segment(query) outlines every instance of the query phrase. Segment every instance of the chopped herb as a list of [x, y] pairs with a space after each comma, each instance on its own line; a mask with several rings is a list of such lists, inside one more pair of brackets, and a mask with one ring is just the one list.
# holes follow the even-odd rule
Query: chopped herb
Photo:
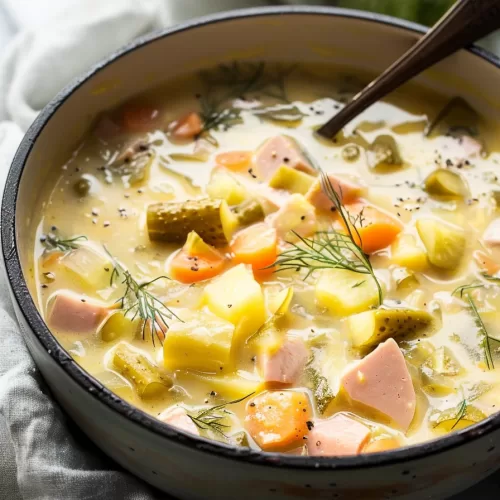
[[484, 352], [484, 356], [485, 360], [488, 370], [494, 369], [494, 362], [492, 356], [490, 344], [490, 337], [483, 322], [481, 317], [475, 304], [470, 294], [467, 294], [467, 300], [469, 304], [474, 317], [475, 321], [480, 333], [483, 337], [482, 341], [482, 345]]
[[299, 239], [299, 243], [287, 242], [291, 247], [280, 254], [273, 266], [277, 266], [277, 271], [307, 269], [306, 279], [316, 270], [329, 268], [346, 269], [357, 273], [370, 275], [374, 280], [378, 290], [379, 306], [383, 301], [381, 285], [376, 277], [369, 258], [362, 250], [361, 237], [356, 225], [362, 226], [364, 219], [362, 212], [354, 218], [343, 205], [339, 196], [334, 189], [328, 176], [321, 170], [321, 178], [322, 188], [340, 215], [347, 230], [347, 234], [334, 230], [317, 232], [312, 238], [305, 238], [294, 232], [295, 236]]
[[87, 241], [87, 237], [82, 235], [78, 236], [68, 239], [62, 239], [52, 233], [48, 233], [47, 235], [43, 235], [40, 239], [41, 242], [48, 251], [58, 250], [65, 252], [79, 248], [80, 246], [79, 242], [83, 241]]
[[222, 411], [227, 414], [228, 412], [224, 410], [227, 406], [239, 403], [252, 396], [255, 393], [253, 392], [239, 399], [201, 410], [196, 414], [186, 410], [189, 417], [198, 428], [202, 430], [211, 430], [228, 440], [228, 436], [224, 432], [229, 426], [220, 422], [227, 416], [220, 413]]
[[356, 283], [353, 286], [352, 284], [352, 288], [356, 288], [360, 286], [366, 282], [366, 280], [361, 280], [363, 281], [360, 281]]
[[457, 417], [456, 415], [456, 420], [451, 429], [454, 429], [458, 424], [464, 417], [466, 415], [467, 405], [468, 404], [466, 399], [464, 399], [460, 404], [458, 408]]
[[113, 263], [113, 269], [110, 279], [110, 285], [112, 285], [121, 277], [123, 278], [121, 282], [125, 287], [125, 291], [121, 298], [116, 301], [124, 311], [124, 316], [131, 315], [132, 321], [138, 317], [142, 320], [142, 337], [144, 341], [145, 336], [146, 326], [150, 325], [152, 343], [155, 347], [155, 334], [162, 345], [168, 326], [168, 320], [177, 319], [181, 321], [176, 314], [167, 307], [147, 289], [151, 285], [156, 282], [163, 279], [171, 279], [166, 276], [160, 276], [149, 281], [142, 283], [137, 282], [130, 272], [123, 267], [105, 248]]

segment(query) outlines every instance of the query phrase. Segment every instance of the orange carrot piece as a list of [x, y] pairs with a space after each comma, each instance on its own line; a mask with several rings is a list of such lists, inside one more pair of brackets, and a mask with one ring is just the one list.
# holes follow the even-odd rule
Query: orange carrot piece
[[245, 168], [250, 164], [252, 157], [252, 153], [248, 151], [228, 151], [230, 152], [221, 153], [216, 156], [216, 164], [227, 168], [231, 170], [236, 171], [241, 170]]
[[484, 252], [479, 250], [473, 251], [473, 256], [478, 266], [481, 270], [489, 275], [494, 275], [500, 271], [500, 265], [495, 262], [491, 257]]
[[64, 256], [64, 252], [60, 251], [49, 251], [51, 252], [44, 253], [42, 257], [42, 266], [45, 268], [49, 268], [54, 265], [58, 263], [59, 259], [63, 256]]
[[232, 240], [230, 248], [233, 255], [233, 262], [239, 263], [251, 264], [254, 271], [260, 271], [272, 265], [276, 261], [277, 255], [277, 234], [275, 229], [264, 223], [259, 223], [248, 227], [238, 232]]
[[192, 139], [203, 131], [203, 123], [201, 118], [199, 114], [195, 112], [192, 112], [185, 115], [175, 122], [171, 131], [172, 136], [177, 139]]
[[308, 434], [308, 427], [307, 422], [311, 420], [312, 414], [309, 399], [305, 393], [293, 391], [280, 391], [276, 390], [262, 393], [255, 397], [247, 403], [246, 408], [245, 427], [257, 444], [265, 451], [287, 451], [304, 444], [303, 438]]
[[158, 109], [150, 105], [142, 104], [131, 104], [124, 109], [122, 116], [122, 122], [125, 129], [130, 132], [148, 132], [153, 130], [158, 121], [159, 115]]
[[[351, 231], [357, 244], [361, 244], [362, 249], [365, 253], [370, 254], [378, 250], [385, 248], [391, 244], [402, 229], [402, 223], [392, 216], [374, 206], [359, 202], [344, 206], [350, 215], [355, 221], [354, 226], [350, 224]], [[344, 222], [338, 218], [342, 227], [346, 229]], [[357, 229], [357, 235], [355, 229]]]
[[184, 246], [172, 259], [170, 263], [170, 271], [172, 278], [183, 283], [193, 283], [209, 279], [221, 273], [225, 266], [226, 260], [222, 254], [214, 248], [204, 243], [205, 251], [197, 253], [192, 251]]

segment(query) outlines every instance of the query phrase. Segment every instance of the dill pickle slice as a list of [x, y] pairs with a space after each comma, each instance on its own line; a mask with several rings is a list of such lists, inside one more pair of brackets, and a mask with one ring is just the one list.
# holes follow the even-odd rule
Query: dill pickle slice
[[316, 178], [308, 174], [282, 164], [275, 172], [269, 181], [269, 186], [275, 189], [281, 189], [289, 191], [293, 193], [306, 194], [316, 179]]
[[429, 261], [435, 266], [443, 269], [452, 270], [458, 266], [464, 254], [466, 245], [466, 240], [464, 231], [460, 228], [435, 219], [419, 219], [416, 224], [418, 233], [427, 251]]
[[120, 343], [116, 349], [112, 358], [114, 369], [128, 380], [136, 387], [138, 394], [142, 398], [151, 398], [158, 397], [166, 393], [173, 384], [172, 379], [167, 375], [163, 373], [149, 361], [147, 357], [141, 354], [124, 343]]
[[153, 241], [161, 241], [173, 243], [184, 243], [189, 233], [194, 230], [207, 244], [214, 246], [224, 246], [228, 244], [238, 224], [237, 218], [231, 211], [224, 200], [199, 199], [180, 202], [155, 203], [149, 206], [147, 212], [147, 223], [149, 238]]
[[233, 213], [236, 215], [237, 221], [239, 226], [246, 226], [263, 220], [265, 215], [262, 205], [256, 200], [250, 200], [232, 208]]
[[458, 174], [446, 169], [438, 169], [434, 171], [425, 179], [424, 184], [425, 191], [429, 194], [433, 196], [447, 198], [463, 198], [467, 193], [467, 187], [462, 177]]
[[432, 317], [428, 312], [424, 311], [408, 309], [378, 309], [360, 313], [352, 316], [347, 319], [353, 347], [360, 348], [368, 348], [373, 347], [390, 337], [398, 337], [417, 334], [432, 324]]

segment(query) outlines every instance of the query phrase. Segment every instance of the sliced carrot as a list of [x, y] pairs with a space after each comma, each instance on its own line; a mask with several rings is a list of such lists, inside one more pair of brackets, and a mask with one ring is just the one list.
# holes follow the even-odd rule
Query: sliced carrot
[[[391, 244], [402, 229], [402, 224], [397, 219], [385, 212], [373, 206], [359, 202], [354, 204], [344, 205], [351, 217], [350, 228], [355, 240], [358, 245], [360, 244], [365, 253], [370, 254], [378, 250], [385, 248]], [[339, 218], [340, 225], [346, 230], [346, 226], [342, 219]]]
[[254, 271], [261, 271], [270, 266], [276, 261], [277, 255], [277, 234], [275, 229], [264, 223], [258, 223], [242, 230], [236, 234], [231, 243], [230, 249], [233, 255], [234, 262], [239, 263], [251, 264]]
[[185, 115], [175, 122], [171, 130], [172, 136], [177, 139], [191, 139], [201, 133], [203, 129], [203, 123], [201, 118], [199, 114], [195, 112], [192, 112]]
[[159, 113], [158, 109], [150, 105], [144, 104], [129, 104], [124, 110], [122, 116], [122, 122], [125, 129], [130, 132], [145, 132], [152, 131], [157, 124], [159, 117]]
[[42, 259], [42, 266], [45, 268], [49, 268], [57, 263], [59, 260], [64, 254], [64, 252], [60, 251], [51, 251], [43, 254]]
[[479, 250], [473, 251], [473, 256], [478, 266], [481, 270], [489, 275], [494, 275], [500, 271], [500, 265], [495, 262], [491, 257], [484, 252]]
[[245, 168], [250, 164], [252, 157], [252, 153], [248, 151], [228, 151], [230, 152], [221, 153], [217, 155], [215, 159], [217, 164], [221, 166], [225, 167], [231, 170], [241, 170]]
[[209, 279], [219, 274], [224, 268], [226, 261], [225, 256], [213, 247], [205, 243], [195, 232], [191, 232], [188, 236], [187, 240], [184, 246], [173, 258], [170, 263], [170, 273], [173, 278], [183, 283], [192, 283]]
[[304, 443], [303, 439], [308, 433], [308, 422], [312, 418], [312, 413], [309, 400], [304, 392], [285, 391], [269, 391], [259, 394], [247, 403], [246, 408], [245, 426], [252, 437], [261, 448], [266, 451], [286, 451], [298, 447]]

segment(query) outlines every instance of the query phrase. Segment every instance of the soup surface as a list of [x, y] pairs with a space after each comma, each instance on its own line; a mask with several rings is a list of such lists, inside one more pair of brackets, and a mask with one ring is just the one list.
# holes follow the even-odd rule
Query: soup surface
[[259, 63], [242, 63], [216, 68], [151, 91], [99, 117], [93, 129], [63, 167], [44, 201], [37, 230], [35, 292], [42, 314], [59, 341], [85, 369], [118, 395], [147, 413], [186, 432], [255, 449], [307, 455], [348, 455], [386, 450], [428, 440], [470, 425], [494, 413], [500, 400], [499, 373], [500, 237], [497, 124], [481, 117], [460, 97], [450, 100], [407, 86], [370, 109], [330, 142], [319, 138], [313, 132], [364, 84], [363, 77], [346, 76], [342, 70], [329, 67], [266, 65]]

